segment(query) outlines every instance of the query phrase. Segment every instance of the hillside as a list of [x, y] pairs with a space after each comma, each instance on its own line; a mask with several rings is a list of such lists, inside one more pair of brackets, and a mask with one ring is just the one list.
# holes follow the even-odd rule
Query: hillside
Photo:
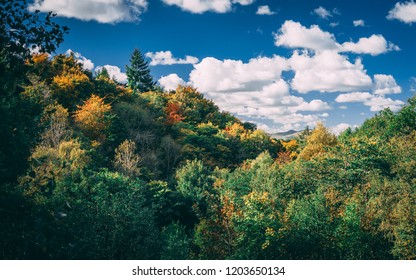
[[[159, 89], [149, 75], [148, 66], [138, 50], [133, 51], [127, 84], [118, 83], [104, 70], [95, 74], [85, 69], [73, 55], [59, 54], [51, 56], [64, 33], [59, 26], [53, 26], [48, 40], [29, 27], [21, 32], [34, 32], [33, 41], [45, 47], [43, 52], [35, 53], [23, 46], [13, 46], [16, 38], [8, 38], [7, 44], [1, 43], [1, 58], [0, 141], [0, 253], [2, 259], [327, 259], [416, 259], [416, 97], [411, 98], [397, 113], [385, 109], [356, 129], [349, 129], [337, 137], [320, 123], [311, 131], [305, 131], [296, 139], [280, 140], [218, 108], [194, 88], [182, 86], [170, 92]], [[300, 132], [289, 131], [280, 136], [289, 137]]]

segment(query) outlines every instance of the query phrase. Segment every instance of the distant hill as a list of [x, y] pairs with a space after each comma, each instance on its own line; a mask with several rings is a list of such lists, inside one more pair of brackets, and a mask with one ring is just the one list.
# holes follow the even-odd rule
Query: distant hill
[[270, 135], [272, 138], [281, 139], [285, 140], [290, 139], [297, 137], [298, 137], [301, 132], [302, 131], [288, 130], [290, 131], [283, 132], [279, 132], [270, 134]]

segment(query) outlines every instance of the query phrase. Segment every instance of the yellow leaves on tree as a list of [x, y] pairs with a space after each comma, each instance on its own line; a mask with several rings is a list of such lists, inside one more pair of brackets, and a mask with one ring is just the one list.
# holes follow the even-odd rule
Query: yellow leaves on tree
[[109, 112], [110, 114], [111, 107], [109, 104], [105, 104], [103, 99], [93, 94], [82, 106], [77, 105], [78, 109], [75, 113], [75, 121], [79, 128], [88, 136], [100, 140], [104, 140], [105, 136], [105, 132], [109, 127], [111, 122]]
[[52, 89], [60, 104], [67, 108], [73, 109], [74, 105], [78, 103], [80, 98], [87, 96], [93, 90], [93, 84], [92, 82], [81, 66], [72, 55], [68, 57], [64, 55], [58, 55], [53, 58], [52, 63], [54, 71], [54, 76], [52, 79]]
[[58, 99], [63, 106], [69, 107], [73, 104], [77, 102], [80, 97], [88, 92], [92, 87], [92, 85], [87, 75], [79, 71], [68, 71], [70, 72], [65, 72], [61, 75], [53, 77], [52, 86], [54, 90], [54, 94], [57, 95]]
[[39, 203], [43, 200], [43, 195], [52, 193], [56, 186], [56, 182], [62, 180], [64, 177], [76, 175], [77, 171], [83, 169], [89, 161], [86, 151], [81, 148], [81, 144], [76, 140], [61, 141], [57, 147], [45, 146], [37, 146], [29, 159], [31, 174], [21, 178], [20, 184], [25, 187], [25, 194], [36, 196]]
[[285, 151], [283, 151], [279, 152], [278, 157], [276, 160], [279, 165], [283, 165], [292, 161], [296, 158], [298, 154], [297, 151], [299, 144], [297, 140], [296, 139], [292, 139], [289, 141], [281, 141], [281, 143]]
[[304, 149], [300, 152], [299, 157], [303, 159], [308, 160], [314, 157], [325, 153], [325, 148], [337, 145], [337, 140], [336, 136], [332, 134], [324, 127], [322, 123], [318, 123], [316, 127], [313, 131], [311, 135], [307, 139], [307, 143]]
[[32, 60], [34, 64], [42, 64], [48, 61], [49, 57], [49, 54], [45, 53], [38, 53], [40, 54], [36, 54], [32, 55]]
[[244, 127], [240, 124], [235, 122], [235, 123], [231, 124], [233, 125], [228, 126], [225, 128], [226, 132], [229, 136], [236, 137], [240, 137], [245, 134], [246, 134], [246, 131]]

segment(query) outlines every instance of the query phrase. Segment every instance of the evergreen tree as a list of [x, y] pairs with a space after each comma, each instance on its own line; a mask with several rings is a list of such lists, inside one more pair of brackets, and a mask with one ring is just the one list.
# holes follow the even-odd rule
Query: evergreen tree
[[152, 76], [150, 75], [150, 71], [149, 66], [147, 61], [145, 61], [144, 57], [141, 52], [137, 49], [135, 49], [131, 56], [130, 62], [131, 66], [126, 65], [127, 74], [128, 80], [128, 85], [132, 88], [134, 92], [145, 92], [153, 90], [155, 86], [155, 82], [153, 80]]

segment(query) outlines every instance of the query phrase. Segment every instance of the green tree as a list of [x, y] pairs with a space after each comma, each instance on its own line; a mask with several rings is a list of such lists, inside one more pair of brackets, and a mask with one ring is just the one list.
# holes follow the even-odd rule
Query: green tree
[[37, 48], [42, 52], [53, 52], [63, 41], [64, 34], [68, 31], [68, 27], [62, 27], [52, 21], [55, 15], [50, 12], [44, 18], [39, 16], [39, 10], [32, 14], [27, 8], [27, 0], [11, 1], [2, 0], [0, 4], [0, 74], [1, 72], [0, 81], [1, 89], [13, 93], [17, 90], [18, 80], [24, 76], [25, 67], [24, 61], [31, 56], [31, 50]]
[[184, 260], [189, 259], [191, 241], [186, 232], [186, 228], [178, 223], [170, 223], [167, 227], [163, 228], [162, 233], [162, 238], [163, 246], [161, 250], [161, 259], [166, 260]]
[[294, 259], [333, 259], [336, 252], [333, 249], [333, 241], [332, 234], [334, 226], [330, 216], [329, 209], [326, 204], [326, 199], [322, 191], [318, 190], [310, 195], [289, 202], [282, 219], [282, 227], [279, 231], [279, 236], [281, 240], [285, 258]]
[[36, 139], [36, 120], [41, 112], [34, 102], [19, 95], [23, 90], [22, 86], [27, 82], [27, 74], [31, 69], [25, 62], [31, 55], [32, 48], [37, 47], [44, 52], [53, 52], [63, 40], [64, 35], [68, 29], [57, 25], [53, 20], [54, 15], [50, 13], [45, 17], [41, 17], [38, 12], [32, 13], [27, 10], [27, 0], [13, 1], [1, 0], [0, 5], [0, 120], [0, 131], [2, 136], [0, 140], [0, 182], [10, 182], [16, 179], [17, 175], [21, 173], [27, 165], [25, 162]]
[[208, 207], [210, 201], [215, 194], [215, 191], [213, 187], [214, 179], [211, 173], [207, 167], [203, 165], [202, 161], [196, 159], [193, 161], [189, 161], [176, 172], [177, 184], [177, 191], [181, 194], [193, 204], [193, 207], [197, 215], [201, 217], [206, 216]]
[[135, 49], [131, 56], [130, 62], [130, 66], [126, 65], [126, 72], [128, 80], [128, 86], [133, 89], [134, 92], [145, 92], [153, 90], [155, 86], [155, 83], [150, 73], [149, 65], [142, 54], [138, 49]]

